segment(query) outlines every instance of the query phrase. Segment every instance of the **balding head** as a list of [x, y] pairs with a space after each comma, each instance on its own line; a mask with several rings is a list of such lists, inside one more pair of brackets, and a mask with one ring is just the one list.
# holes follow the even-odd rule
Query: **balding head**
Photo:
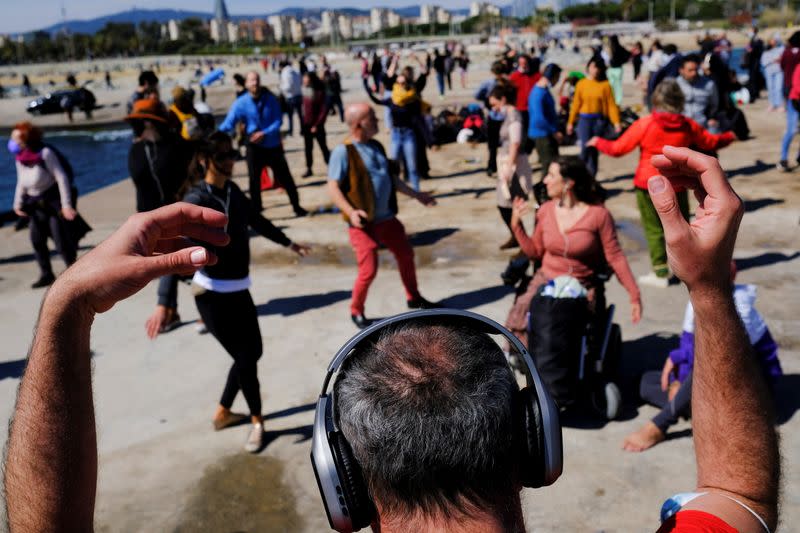
[[257, 97], [260, 91], [260, 77], [259, 73], [253, 70], [254, 71], [249, 71], [246, 75], [245, 86], [248, 91], [254, 98]]
[[366, 142], [373, 138], [378, 131], [377, 118], [374, 111], [370, 105], [362, 102], [348, 105], [345, 112], [345, 120], [349, 128], [350, 135], [355, 141], [362, 142]]

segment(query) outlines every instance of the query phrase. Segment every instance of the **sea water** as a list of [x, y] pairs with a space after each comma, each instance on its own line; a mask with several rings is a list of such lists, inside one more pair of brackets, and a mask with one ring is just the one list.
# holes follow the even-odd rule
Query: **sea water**
[[[55, 147], [68, 158], [75, 172], [75, 183], [81, 196], [129, 177], [127, 166], [127, 156], [132, 140], [132, 133], [130, 129], [118, 129], [116, 130], [96, 130], [54, 131], [45, 133], [45, 142]], [[0, 214], [13, 208], [13, 200], [17, 177], [14, 158], [5, 148], [7, 139], [3, 138], [0, 147]]]

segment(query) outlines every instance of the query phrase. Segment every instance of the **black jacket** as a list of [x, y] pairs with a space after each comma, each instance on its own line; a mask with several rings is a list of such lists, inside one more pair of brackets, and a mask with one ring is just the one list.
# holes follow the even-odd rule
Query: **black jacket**
[[186, 180], [191, 154], [188, 144], [181, 141], [170, 139], [166, 139], [156, 143], [145, 141], [138, 141], [132, 144], [129, 151], [128, 160], [129, 173], [136, 187], [137, 212], [149, 211], [176, 202], [178, 192]]
[[292, 242], [283, 232], [251, 207], [251, 203], [235, 183], [228, 181], [224, 190], [202, 182], [192, 188], [184, 197], [184, 201], [204, 207], [208, 207], [227, 214], [228, 218], [227, 232], [230, 237], [230, 243], [224, 247], [206, 247], [217, 255], [218, 261], [215, 265], [207, 266], [202, 269], [203, 273], [212, 279], [241, 279], [248, 276], [250, 259], [249, 238], [249, 227], [268, 239], [284, 246], [289, 246]]

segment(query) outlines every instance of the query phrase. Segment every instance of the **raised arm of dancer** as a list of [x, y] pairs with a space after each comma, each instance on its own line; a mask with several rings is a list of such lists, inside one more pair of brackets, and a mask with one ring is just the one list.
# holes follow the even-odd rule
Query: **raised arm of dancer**
[[[650, 194], [664, 228], [671, 270], [687, 285], [695, 314], [695, 360], [692, 399], [693, 428], [697, 466], [697, 491], [707, 493], [684, 506], [685, 511], [704, 511], [717, 516], [741, 532], [764, 532], [765, 525], [774, 530], [778, 520], [778, 499], [780, 472], [779, 450], [773, 411], [767, 388], [747, 335], [735, 309], [730, 283], [730, 263], [738, 229], [743, 213], [743, 204], [726, 179], [717, 159], [683, 148], [665, 147], [662, 155], [653, 157], [653, 163], [668, 179], [655, 175], [648, 183]], [[699, 203], [695, 220], [689, 223], [682, 218], [673, 187], [678, 185], [694, 189]]]
[[389, 99], [378, 98], [374, 93], [369, 85], [368, 78], [363, 78], [363, 85], [366, 91], [368, 96], [372, 101], [378, 105], [387, 106]]
[[43, 302], [26, 369], [20, 385], [7, 448], [5, 486], [7, 516], [10, 531], [92, 531], [97, 477], [97, 456], [90, 359], [90, 330], [95, 314], [109, 310], [115, 303], [134, 294], [155, 278], [169, 274], [187, 274], [217, 261], [211, 252], [196, 246], [182, 248], [184, 236], [221, 247], [229, 241], [222, 229], [227, 219], [220, 212], [178, 202], [160, 209], [132, 216], [120, 229], [62, 274], [48, 292]]

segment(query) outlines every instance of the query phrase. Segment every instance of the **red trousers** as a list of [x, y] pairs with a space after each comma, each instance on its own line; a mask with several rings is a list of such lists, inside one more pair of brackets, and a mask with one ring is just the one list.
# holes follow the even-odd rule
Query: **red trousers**
[[414, 260], [414, 254], [402, 224], [396, 217], [385, 221], [359, 228], [349, 227], [349, 234], [352, 247], [356, 255], [358, 270], [352, 293], [351, 314], [356, 315], [363, 315], [365, 302], [369, 287], [377, 274], [378, 264], [378, 248], [381, 243], [392, 252], [397, 262], [402, 282], [405, 288], [407, 301], [419, 297]]

